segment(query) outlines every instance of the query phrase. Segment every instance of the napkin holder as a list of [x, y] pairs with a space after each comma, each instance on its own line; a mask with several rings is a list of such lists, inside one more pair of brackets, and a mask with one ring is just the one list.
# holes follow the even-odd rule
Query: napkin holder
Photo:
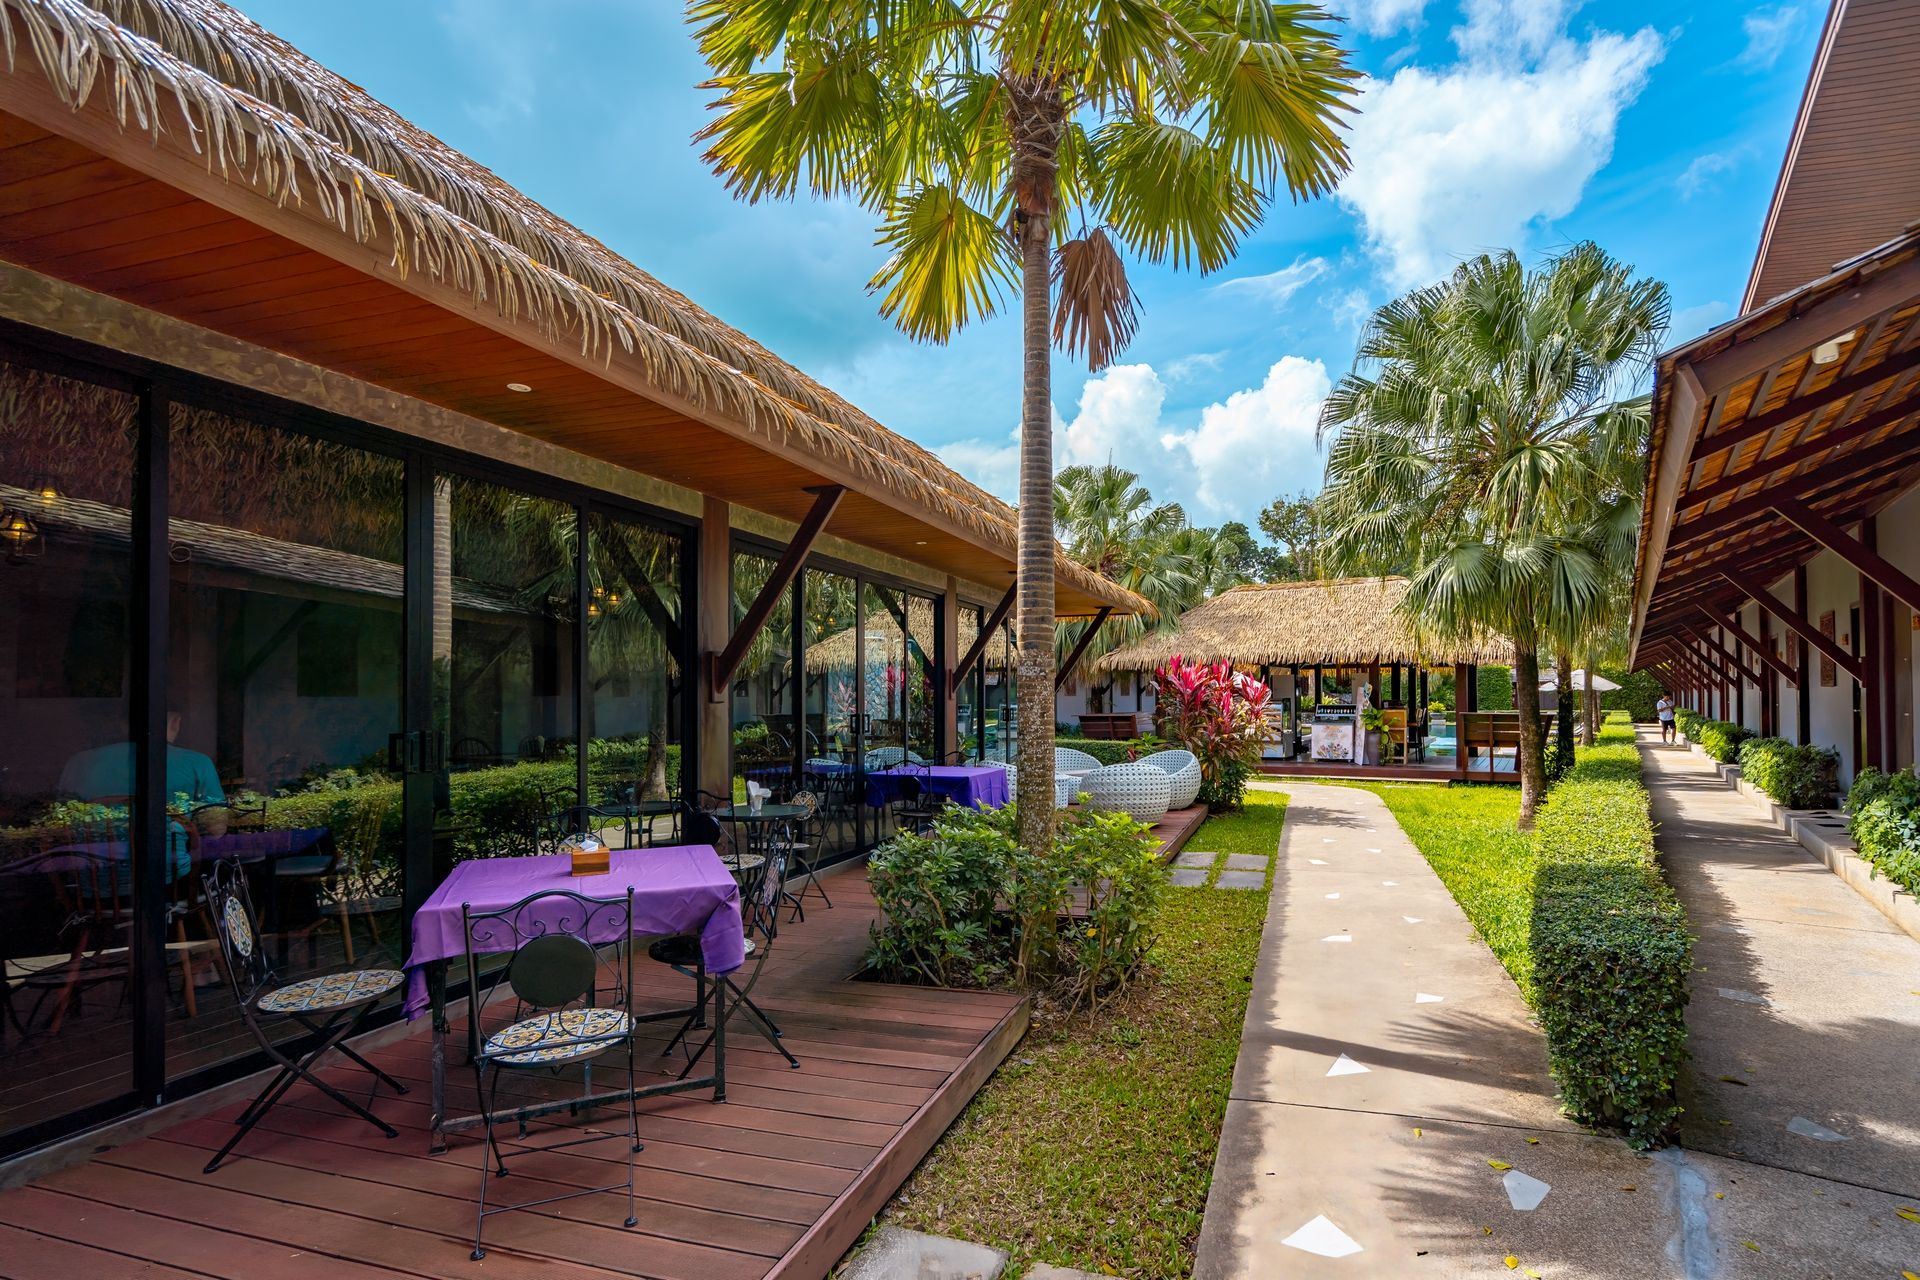
[[562, 840], [560, 848], [570, 856], [570, 875], [574, 877], [602, 875], [610, 873], [610, 849], [603, 841], [589, 834], [577, 833]]

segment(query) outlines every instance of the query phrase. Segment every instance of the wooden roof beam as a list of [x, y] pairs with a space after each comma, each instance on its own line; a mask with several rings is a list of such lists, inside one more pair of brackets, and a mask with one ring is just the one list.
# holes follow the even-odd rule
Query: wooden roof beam
[[1018, 584], [1017, 579], [997, 604], [982, 626], [974, 641], [953, 669], [948, 679], [947, 688], [956, 688], [967, 676], [982, 657], [991, 637], [999, 631], [1011, 611], [1017, 596]]
[[1695, 461], [1711, 456], [1780, 427], [1847, 397], [1920, 366], [1920, 345], [1889, 355], [1869, 368], [1857, 373], [1840, 377], [1820, 388], [1793, 398], [1776, 408], [1743, 419], [1702, 437], [1693, 454]]
[[1789, 603], [1781, 600], [1769, 590], [1766, 583], [1750, 575], [1729, 570], [1722, 573], [1725, 578], [1798, 635], [1857, 681], [1863, 676], [1860, 662], [1815, 626]]
[[1708, 656], [1716, 660], [1721, 669], [1730, 678], [1737, 676], [1756, 686], [1764, 684], [1761, 674], [1746, 666], [1744, 662], [1715, 635], [1695, 629], [1691, 633], [1705, 648]]
[[1920, 583], [1812, 508], [1790, 498], [1780, 497], [1773, 500], [1773, 509], [1822, 545], [1849, 563], [1858, 571], [1911, 609], [1920, 612]]
[[1056, 672], [1055, 685], [1057, 691], [1070, 676], [1102, 626], [1112, 612], [1111, 607], [1102, 607], [1084, 630], [1066, 659]]
[[1865, 437], [1920, 413], [1920, 399], [1903, 398], [1899, 403], [1875, 410], [1852, 423], [1835, 427], [1824, 435], [1789, 447], [1775, 454], [1763, 457], [1747, 468], [1726, 474], [1683, 495], [1678, 507], [1685, 511], [1802, 462], [1819, 457], [1822, 453]]
[[785, 548], [770, 577], [741, 619], [722, 652], [704, 654], [709, 696], [714, 702], [723, 700], [741, 661], [778, 606], [782, 594], [790, 587], [826, 524], [846, 493], [842, 486], [824, 485], [805, 490], [815, 495], [813, 505]]
[[1758, 657], [1763, 665], [1771, 668], [1784, 677], [1791, 686], [1798, 688], [1798, 671], [1771, 653], [1761, 641], [1743, 628], [1737, 620], [1724, 616], [1703, 606], [1698, 607], [1699, 613], [1734, 635]]
[[[1780, 362], [1794, 358], [1831, 337], [1866, 326], [1884, 312], [1902, 307], [1920, 293], [1920, 259], [1910, 259], [1816, 302], [1784, 322], [1691, 364], [1706, 394], [1716, 395]], [[1808, 342], [1808, 330], [1815, 332], [1813, 340]]]
[[[1810, 502], [1819, 490], [1837, 484], [1851, 484], [1862, 494], [1898, 479], [1897, 469], [1920, 456], [1920, 432], [1907, 432], [1853, 452], [1783, 482], [1793, 496]], [[1692, 527], [1674, 530], [1683, 535], [1670, 541], [1665, 551], [1669, 557], [1681, 549], [1705, 541], [1727, 536], [1730, 529], [1757, 518], [1772, 518], [1776, 496], [1765, 492], [1734, 502], [1687, 523]], [[1881, 479], [1874, 485], [1860, 485], [1861, 473], [1867, 470], [1878, 472]]]

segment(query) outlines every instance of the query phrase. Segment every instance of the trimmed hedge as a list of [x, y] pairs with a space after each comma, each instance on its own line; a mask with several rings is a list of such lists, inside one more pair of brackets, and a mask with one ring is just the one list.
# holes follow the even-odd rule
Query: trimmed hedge
[[1633, 722], [1653, 722], [1657, 720], [1656, 704], [1663, 688], [1657, 677], [1647, 671], [1630, 671], [1623, 668], [1601, 666], [1597, 669], [1599, 675], [1616, 683], [1620, 689], [1601, 691], [1600, 700], [1603, 711], [1625, 711]]
[[1536, 864], [1531, 933], [1535, 1004], [1548, 1040], [1549, 1062], [1568, 1113], [1580, 1122], [1617, 1128], [1637, 1147], [1660, 1145], [1672, 1134], [1681, 1111], [1675, 1086], [1685, 1055], [1687, 987], [1692, 941], [1684, 912], [1658, 869], [1649, 805], [1631, 729], [1609, 722], [1595, 747], [1582, 751], [1566, 778], [1550, 792], [1535, 829]]
[[1776, 802], [1790, 809], [1823, 808], [1831, 804], [1836, 785], [1838, 753], [1832, 749], [1813, 746], [1796, 746], [1780, 737], [1753, 737], [1741, 742], [1737, 755], [1743, 778]]
[[1844, 804], [1849, 815], [1849, 830], [1863, 858], [1911, 895], [1920, 896], [1920, 778], [1908, 769], [1890, 774], [1869, 767], [1858, 772]]
[[1720, 763], [1734, 763], [1737, 759], [1741, 744], [1753, 736], [1750, 730], [1736, 723], [1717, 720], [1700, 722], [1696, 732], [1688, 732], [1689, 740], [1696, 742], [1709, 757]]
[[1085, 738], [1074, 736], [1056, 736], [1055, 745], [1080, 750], [1095, 757], [1103, 765], [1121, 764], [1166, 748], [1168, 744], [1162, 740], [1139, 738], [1122, 740]]

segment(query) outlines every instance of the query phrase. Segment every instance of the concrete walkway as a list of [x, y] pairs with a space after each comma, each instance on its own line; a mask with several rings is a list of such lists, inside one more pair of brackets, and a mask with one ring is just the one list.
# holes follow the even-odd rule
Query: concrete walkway
[[1195, 1279], [1535, 1275], [1556, 1278], [1889, 1276], [1920, 1269], [1920, 1225], [1900, 1220], [1895, 1197], [1725, 1157], [1676, 1150], [1637, 1156], [1615, 1137], [1588, 1135], [1560, 1115], [1545, 1064], [1544, 1042], [1510, 980], [1377, 796], [1359, 789], [1288, 783], [1290, 801], [1259, 962], [1196, 1261]]
[[[1685, 904], [1698, 942], [1688, 1022], [1693, 1065], [1685, 1084], [1684, 1145], [1690, 1148], [1903, 1196], [1920, 1209], [1920, 942], [1901, 932], [1847, 884], [1765, 820], [1699, 756], [1645, 733], [1641, 747], [1666, 874]], [[1914, 1225], [1911, 1258], [1920, 1258], [1920, 1225]]]

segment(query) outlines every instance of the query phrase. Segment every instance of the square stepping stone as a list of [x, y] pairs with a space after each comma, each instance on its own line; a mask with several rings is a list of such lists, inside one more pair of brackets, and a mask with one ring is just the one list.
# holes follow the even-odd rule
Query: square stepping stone
[[1268, 858], [1261, 855], [1245, 854], [1229, 854], [1225, 864], [1228, 869], [1263, 871], [1267, 868]]
[[1266, 881], [1264, 872], [1240, 870], [1226, 870], [1221, 872], [1216, 883], [1217, 887], [1222, 889], [1255, 890], [1264, 888]]
[[1179, 854], [1174, 860], [1174, 865], [1181, 867], [1188, 867], [1211, 868], [1217, 856], [1215, 853], [1190, 851]]
[[1190, 867], [1176, 867], [1171, 873], [1170, 884], [1180, 887], [1200, 887], [1206, 884], [1209, 873], [1207, 869]]

